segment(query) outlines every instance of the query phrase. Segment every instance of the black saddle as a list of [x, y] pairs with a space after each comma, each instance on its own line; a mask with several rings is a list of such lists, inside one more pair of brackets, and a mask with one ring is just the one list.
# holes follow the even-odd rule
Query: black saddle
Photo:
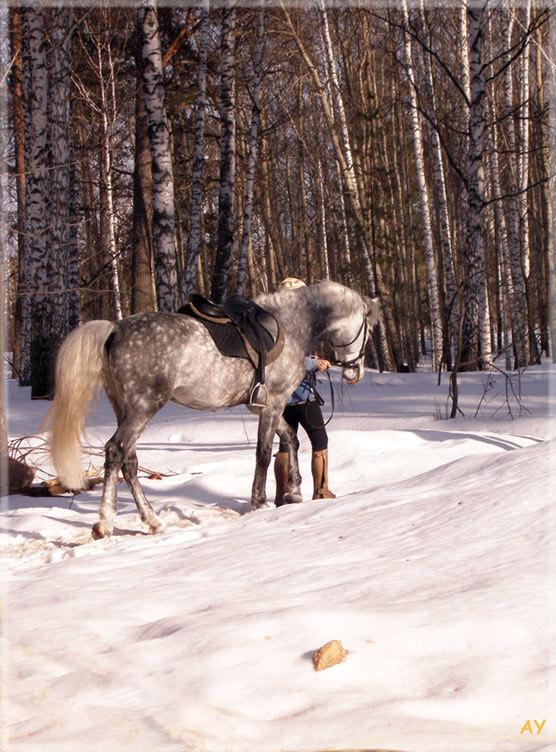
[[200, 294], [193, 294], [190, 299], [191, 305], [205, 316], [215, 319], [230, 319], [247, 339], [252, 348], [258, 353], [268, 352], [276, 345], [280, 332], [279, 326], [275, 317], [256, 303], [240, 295], [232, 295], [221, 304], [217, 304]]
[[[217, 304], [202, 295], [194, 293], [187, 304], [179, 309], [180, 313], [191, 315], [204, 323], [222, 353], [232, 357], [248, 357], [256, 368], [255, 383], [250, 393], [249, 406], [256, 408], [266, 406], [268, 397], [265, 382], [265, 373], [266, 365], [279, 355], [283, 346], [283, 338], [276, 318], [270, 313], [253, 301], [247, 299], [240, 295], [232, 295], [221, 304]], [[244, 355], [238, 354], [237, 349], [225, 351], [222, 347], [221, 327], [231, 326], [239, 333], [246, 347], [243, 348]], [[229, 343], [234, 338], [227, 335], [226, 339]], [[274, 356], [269, 362], [269, 354]]]

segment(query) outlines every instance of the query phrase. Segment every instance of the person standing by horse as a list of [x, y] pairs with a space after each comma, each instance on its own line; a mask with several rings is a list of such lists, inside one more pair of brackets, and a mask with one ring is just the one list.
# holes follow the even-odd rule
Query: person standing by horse
[[[328, 488], [328, 437], [321, 408], [322, 400], [316, 390], [316, 372], [328, 370], [332, 364], [328, 361], [315, 355], [305, 357], [306, 373], [304, 379], [288, 399], [283, 416], [296, 434], [300, 423], [308, 435], [312, 448], [311, 468], [313, 479], [313, 499], [337, 498]], [[275, 506], [284, 505], [284, 496], [288, 491], [288, 482], [289, 464], [286, 443], [281, 440], [278, 452], [275, 457], [274, 472], [276, 480], [276, 491]], [[281, 282], [278, 289], [294, 289], [305, 286], [304, 282], [296, 278], [288, 277]]]

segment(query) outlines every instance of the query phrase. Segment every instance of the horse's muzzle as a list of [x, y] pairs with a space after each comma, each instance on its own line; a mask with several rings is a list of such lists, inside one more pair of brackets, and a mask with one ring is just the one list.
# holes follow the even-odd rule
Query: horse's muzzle
[[364, 376], [364, 367], [361, 361], [352, 367], [344, 368], [342, 374], [343, 379], [350, 385], [354, 385], [358, 383]]

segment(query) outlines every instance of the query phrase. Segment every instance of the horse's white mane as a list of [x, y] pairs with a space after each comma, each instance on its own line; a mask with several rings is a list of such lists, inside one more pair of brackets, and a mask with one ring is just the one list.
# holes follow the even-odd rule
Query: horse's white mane
[[330, 280], [325, 280], [315, 284], [294, 289], [285, 288], [273, 293], [265, 293], [257, 296], [256, 301], [261, 305], [282, 305], [287, 303], [289, 307], [306, 306], [319, 307], [323, 305], [329, 305], [333, 307], [340, 306], [344, 314], [348, 316], [362, 312], [365, 307], [365, 302], [360, 294], [341, 284]]

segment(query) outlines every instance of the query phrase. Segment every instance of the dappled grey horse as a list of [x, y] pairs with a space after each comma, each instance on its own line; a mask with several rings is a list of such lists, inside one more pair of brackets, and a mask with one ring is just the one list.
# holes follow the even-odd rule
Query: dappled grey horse
[[[138, 481], [136, 443], [148, 422], [168, 401], [199, 410], [212, 410], [247, 403], [254, 383], [254, 367], [248, 360], [225, 357], [218, 351], [204, 325], [193, 317], [179, 313], [150, 312], [137, 314], [114, 323], [101, 320], [88, 322], [71, 332], [62, 345], [56, 361], [56, 391], [51, 413], [52, 426], [50, 444], [53, 463], [62, 483], [69, 489], [82, 489], [84, 484], [81, 468], [81, 440], [86, 416], [95, 391], [104, 386], [116, 415], [118, 427], [105, 446], [105, 477], [98, 521], [93, 528], [93, 536], [112, 535], [116, 510], [118, 473], [121, 469], [135, 501], [141, 518], [153, 534], [163, 529], [161, 521], [148, 502]], [[257, 296], [256, 302], [276, 318], [285, 337], [282, 354], [266, 368], [267, 405], [260, 410], [256, 454], [256, 465], [251, 498], [253, 509], [266, 504], [266, 479], [275, 433], [287, 442], [290, 463], [288, 504], [302, 501], [297, 455], [298, 442], [282, 415], [288, 397], [305, 375], [304, 358], [326, 339], [334, 351], [335, 362], [343, 367], [343, 377], [352, 385], [363, 377], [364, 352], [370, 329], [378, 321], [379, 303], [337, 283], [325, 281], [314, 285]]]

